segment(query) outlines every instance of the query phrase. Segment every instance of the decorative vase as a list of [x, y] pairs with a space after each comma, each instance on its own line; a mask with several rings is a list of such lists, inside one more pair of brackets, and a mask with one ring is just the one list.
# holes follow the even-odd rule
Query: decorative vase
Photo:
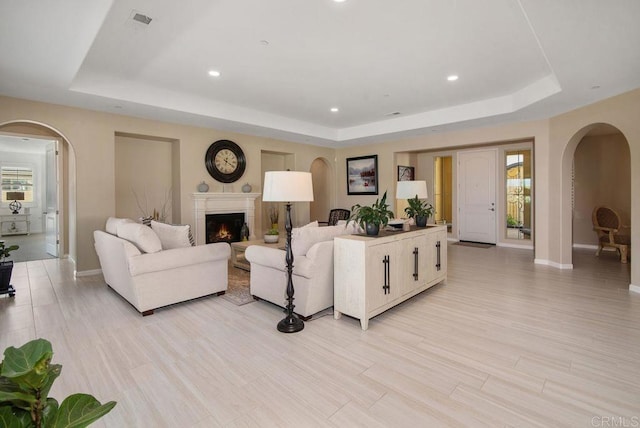
[[265, 234], [264, 237], [264, 242], [267, 243], [277, 243], [279, 240], [279, 235], [269, 235]]
[[246, 193], [250, 193], [252, 189], [252, 187], [249, 183], [245, 183], [242, 187], [242, 192]]
[[366, 226], [365, 231], [366, 229], [366, 235], [375, 236], [379, 234], [379, 224], [375, 224], [367, 223]]
[[241, 228], [241, 240], [243, 241], [247, 241], [249, 240], [249, 236], [250, 234], [249, 229], [246, 223], [245, 222]]
[[427, 220], [427, 216], [416, 216], [415, 218], [417, 228], [418, 227], [426, 227]]
[[197, 187], [198, 192], [204, 193], [208, 192], [209, 188], [208, 184], [206, 184], [203, 180]]

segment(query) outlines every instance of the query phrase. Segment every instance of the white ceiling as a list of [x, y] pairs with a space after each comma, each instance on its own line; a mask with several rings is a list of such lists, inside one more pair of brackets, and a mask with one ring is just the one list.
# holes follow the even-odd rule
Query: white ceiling
[[[330, 0], [176, 0], [58, 0], [54, 2], [0, 0], [0, 94], [129, 115], [337, 147], [465, 127], [546, 118], [640, 86], [640, 0], [348, 0], [340, 4]], [[153, 18], [148, 27], [131, 19], [135, 11]], [[207, 74], [212, 68], [223, 73], [216, 79]], [[447, 75], [459, 74], [459, 81], [447, 82]], [[340, 108], [338, 114], [328, 111], [333, 106]]]

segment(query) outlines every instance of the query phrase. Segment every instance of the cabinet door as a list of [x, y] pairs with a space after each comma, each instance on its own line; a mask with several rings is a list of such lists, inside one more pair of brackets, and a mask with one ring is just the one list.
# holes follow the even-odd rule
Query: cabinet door
[[422, 234], [421, 235], [405, 239], [399, 242], [403, 254], [400, 256], [403, 262], [403, 268], [401, 273], [402, 281], [403, 294], [411, 291], [425, 284], [430, 277], [429, 266], [432, 256], [430, 253], [431, 249], [428, 245], [427, 235]]
[[398, 246], [394, 243], [370, 246], [367, 255], [367, 282], [366, 291], [367, 311], [374, 310], [386, 304], [401, 295], [401, 284], [398, 273], [402, 268], [400, 258], [398, 252]]
[[440, 231], [428, 234], [426, 239], [427, 251], [426, 281], [427, 282], [442, 278], [446, 275], [447, 245], [446, 231]]

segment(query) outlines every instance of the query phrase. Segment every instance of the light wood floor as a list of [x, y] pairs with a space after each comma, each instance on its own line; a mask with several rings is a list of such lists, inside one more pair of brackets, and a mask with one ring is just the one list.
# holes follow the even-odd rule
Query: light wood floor
[[73, 267], [66, 259], [17, 263], [13, 282], [19, 292], [14, 300], [0, 297], [0, 349], [42, 336], [54, 343], [54, 361], [64, 365], [51, 395], [60, 399], [74, 392], [89, 392], [102, 401], [117, 400], [117, 407], [94, 426], [123, 427], [311, 427], [561, 426], [582, 427], [638, 426], [640, 411], [640, 295], [628, 292], [629, 266], [620, 264], [611, 253], [596, 259], [590, 251], [576, 253], [572, 272], [533, 264], [531, 251], [500, 248], [481, 249], [449, 245], [449, 282], [438, 286], [373, 319], [364, 333], [355, 319], [326, 316], [306, 323], [304, 331], [290, 335], [278, 333], [275, 327], [283, 313], [264, 301], [238, 306], [216, 296], [171, 307], [144, 318], [104, 284], [99, 276], [73, 280]]

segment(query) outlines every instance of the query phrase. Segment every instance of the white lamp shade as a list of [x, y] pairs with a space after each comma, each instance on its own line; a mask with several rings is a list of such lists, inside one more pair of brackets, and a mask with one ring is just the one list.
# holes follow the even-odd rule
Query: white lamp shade
[[416, 196], [420, 199], [427, 199], [428, 197], [426, 181], [422, 180], [416, 180], [412, 181], [398, 181], [396, 191], [396, 199], [408, 199], [415, 198]]
[[313, 195], [312, 176], [310, 172], [288, 171], [270, 171], [265, 173], [262, 201], [279, 202], [295, 202], [314, 201]]

